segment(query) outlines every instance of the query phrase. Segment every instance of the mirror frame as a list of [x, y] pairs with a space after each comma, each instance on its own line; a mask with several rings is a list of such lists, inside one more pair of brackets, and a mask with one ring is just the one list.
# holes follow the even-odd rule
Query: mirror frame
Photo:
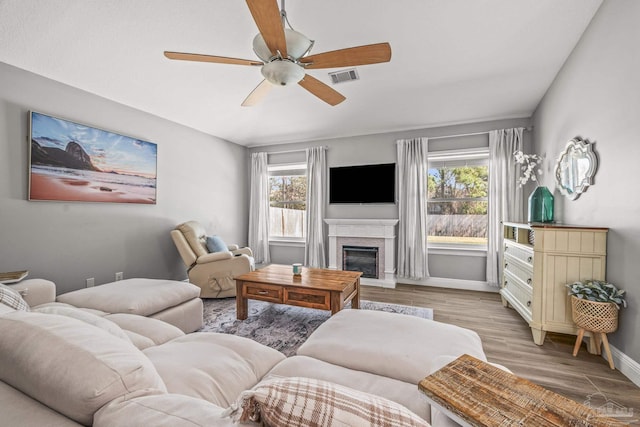
[[[575, 200], [593, 184], [593, 178], [597, 170], [598, 164], [598, 160], [595, 152], [593, 148], [593, 143], [576, 136], [568, 142], [565, 149], [558, 158], [555, 169], [556, 186], [562, 194], [571, 200]], [[580, 176], [576, 182], [575, 186], [571, 187], [562, 181], [562, 171], [569, 167], [576, 169], [575, 160], [577, 154], [580, 159], [587, 159], [589, 163], [587, 170]]]

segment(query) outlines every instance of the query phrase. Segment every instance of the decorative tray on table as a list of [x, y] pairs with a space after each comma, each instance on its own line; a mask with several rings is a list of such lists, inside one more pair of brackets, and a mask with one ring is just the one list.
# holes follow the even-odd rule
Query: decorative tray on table
[[6, 272], [0, 273], [0, 283], [8, 284], [17, 282], [23, 279], [29, 274], [29, 270], [21, 270], [23, 271]]

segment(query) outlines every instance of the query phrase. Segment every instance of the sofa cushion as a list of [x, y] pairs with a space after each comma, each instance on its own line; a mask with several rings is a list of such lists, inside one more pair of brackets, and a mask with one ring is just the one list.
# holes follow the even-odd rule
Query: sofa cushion
[[29, 311], [29, 305], [25, 302], [20, 293], [13, 289], [5, 285], [0, 283], [0, 303], [14, 310]]
[[103, 330], [73, 318], [48, 314], [16, 311], [0, 318], [0, 379], [15, 388], [79, 423], [90, 425], [94, 414], [103, 405], [120, 396], [130, 397], [166, 391], [165, 386], [151, 362], [129, 342], [115, 337]]
[[105, 318], [114, 323], [124, 330], [147, 338], [155, 345], [160, 345], [173, 339], [184, 335], [184, 332], [175, 326], [157, 319], [136, 315], [121, 313], [107, 314]]
[[58, 427], [78, 427], [80, 424], [64, 416], [5, 383], [0, 380], [0, 408], [2, 408], [0, 419], [0, 425], [5, 426], [35, 426]]
[[254, 386], [272, 367], [285, 358], [282, 353], [246, 338], [225, 334], [205, 332], [194, 333], [177, 338], [162, 345], [145, 349], [144, 353], [154, 364], [170, 393], [176, 393], [204, 399], [223, 407], [229, 406], [241, 392]]
[[229, 251], [227, 246], [221, 237], [217, 236], [208, 236], [206, 240], [206, 244], [207, 248], [210, 253], [219, 252]]
[[73, 318], [102, 329], [119, 338], [130, 342], [129, 338], [119, 326], [113, 322], [97, 315], [79, 309], [71, 306], [47, 304], [47, 305], [38, 307], [33, 310], [34, 312], [57, 315]]
[[305, 356], [292, 356], [278, 364], [266, 375], [264, 379], [287, 377], [308, 377], [331, 382], [357, 390], [370, 393], [391, 400], [404, 406], [425, 420], [430, 421], [430, 405], [426, 403], [423, 395], [418, 389], [415, 383], [408, 383], [394, 379], [360, 371], [350, 369]]
[[204, 400], [177, 394], [160, 394], [127, 399], [117, 399], [102, 408], [95, 414], [93, 427], [111, 427], [116, 426], [121, 427], [160, 426], [183, 427], [238, 427], [234, 422], [227, 417], [222, 417], [224, 409]]
[[243, 393], [237, 405], [241, 412], [239, 420], [260, 421], [266, 425], [287, 427], [328, 426], [366, 426], [387, 427], [418, 426], [429, 427], [428, 423], [401, 405], [378, 396], [363, 392], [329, 382], [301, 377], [265, 380], [251, 390]]
[[200, 288], [192, 284], [185, 282], [169, 280], [138, 278], [133, 278], [105, 284], [90, 288], [86, 288], [60, 295], [56, 298], [60, 302], [67, 303], [77, 307], [82, 307], [95, 309], [110, 313], [127, 313], [148, 316], [198, 297], [200, 293]]
[[430, 373], [432, 361], [439, 356], [459, 356], [466, 353], [486, 362], [480, 337], [473, 331], [453, 325], [401, 314], [369, 310], [356, 310], [352, 309], [339, 311], [314, 331], [306, 342], [298, 349], [297, 354], [304, 355], [349, 368], [364, 371], [410, 383], [416, 384]]

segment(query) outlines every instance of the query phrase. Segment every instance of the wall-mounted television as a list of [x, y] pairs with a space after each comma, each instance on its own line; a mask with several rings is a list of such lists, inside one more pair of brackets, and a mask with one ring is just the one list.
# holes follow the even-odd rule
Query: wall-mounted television
[[395, 163], [388, 163], [386, 164], [377, 164], [337, 167], [330, 168], [329, 175], [329, 204], [382, 204], [395, 203], [395, 190], [396, 186], [395, 179]]

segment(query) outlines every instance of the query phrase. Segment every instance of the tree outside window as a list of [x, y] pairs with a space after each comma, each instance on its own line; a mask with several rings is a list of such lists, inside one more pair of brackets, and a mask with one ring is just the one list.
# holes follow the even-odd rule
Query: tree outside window
[[278, 238], [303, 239], [306, 233], [305, 227], [306, 221], [306, 203], [307, 181], [304, 165], [293, 165], [289, 166], [270, 167], [270, 192], [269, 196], [270, 204], [270, 228], [269, 233], [270, 237]]
[[487, 245], [488, 179], [488, 167], [485, 155], [476, 154], [465, 159], [464, 153], [460, 153], [455, 156], [444, 156], [434, 159], [430, 155], [428, 175], [428, 244], [459, 245]]

